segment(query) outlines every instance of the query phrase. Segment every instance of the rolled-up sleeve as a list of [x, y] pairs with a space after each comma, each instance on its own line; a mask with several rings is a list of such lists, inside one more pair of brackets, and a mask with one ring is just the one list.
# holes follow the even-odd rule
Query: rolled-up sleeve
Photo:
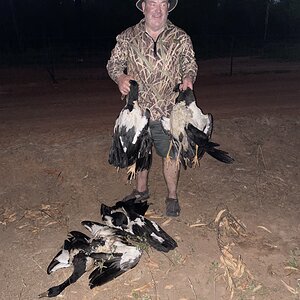
[[113, 81], [117, 83], [117, 79], [120, 75], [124, 74], [124, 70], [127, 68], [128, 48], [128, 41], [123, 32], [122, 34], [118, 35], [116, 39], [116, 44], [113, 50], [112, 50], [110, 59], [109, 59], [106, 67], [109, 75]]
[[183, 49], [181, 54], [180, 63], [180, 67], [182, 75], [182, 79], [188, 76], [192, 79], [193, 82], [195, 82], [197, 74], [198, 68], [195, 57], [195, 53], [193, 47], [191, 39], [187, 34], [186, 37], [183, 42]]

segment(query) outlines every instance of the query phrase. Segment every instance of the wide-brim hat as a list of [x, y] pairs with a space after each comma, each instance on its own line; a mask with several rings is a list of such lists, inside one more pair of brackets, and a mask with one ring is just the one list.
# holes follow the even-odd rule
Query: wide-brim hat
[[[169, 12], [170, 12], [177, 6], [178, 0], [169, 0], [170, 5], [168, 11]], [[140, 11], [144, 11], [142, 9], [142, 2], [145, 0], [138, 0], [136, 4], [136, 6]]]

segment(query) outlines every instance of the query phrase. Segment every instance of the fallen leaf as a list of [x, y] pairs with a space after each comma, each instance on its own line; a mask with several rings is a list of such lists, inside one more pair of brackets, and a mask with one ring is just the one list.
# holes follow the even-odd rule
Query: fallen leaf
[[263, 286], [259, 284], [259, 285], [254, 288], [252, 292], [254, 293], [261, 289], [262, 287]]
[[290, 286], [282, 280], [281, 281], [290, 293], [295, 294], [293, 295], [298, 295], [299, 294], [298, 291]]
[[215, 223], [218, 223], [221, 218], [222, 214], [226, 211], [228, 210], [226, 209], [221, 210], [219, 213], [218, 213], [216, 218], [215, 219]]
[[173, 219], [169, 218], [164, 222], [163, 221], [162, 226], [167, 226], [172, 220]]
[[271, 243], [266, 243], [265, 241], [264, 245], [271, 248], [272, 249], [277, 249], [278, 247], [278, 246], [270, 244]]
[[173, 288], [175, 286], [173, 285], [166, 285], [164, 288], [164, 289], [169, 290]]
[[197, 223], [189, 225], [189, 227], [193, 228], [194, 227], [201, 227], [206, 226], [209, 224], [201, 223]]
[[286, 266], [285, 268], [284, 266], [284, 269], [289, 270], [299, 271], [299, 269], [295, 267], [290, 266]]
[[270, 233], [273, 233], [271, 231], [264, 226], [257, 226], [257, 227], [266, 231]]
[[27, 222], [26, 224], [19, 226], [18, 229], [23, 229], [25, 227], [29, 226], [29, 224]]
[[49, 210], [51, 207], [49, 204], [42, 204], [42, 210]]
[[151, 288], [151, 283], [147, 283], [147, 284], [138, 288], [136, 288], [131, 291], [136, 292], [141, 291], [139, 292], [147, 290], [150, 286]]
[[148, 267], [153, 268], [154, 268], [158, 269], [159, 267], [159, 265], [157, 263], [150, 260], [148, 260], [150, 261], [145, 263]]
[[55, 224], [59, 223], [56, 221], [52, 221], [50, 222], [45, 224], [45, 227]]

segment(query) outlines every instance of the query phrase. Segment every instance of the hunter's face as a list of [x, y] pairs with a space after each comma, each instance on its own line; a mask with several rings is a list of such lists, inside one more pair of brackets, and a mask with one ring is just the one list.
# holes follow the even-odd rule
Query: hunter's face
[[168, 16], [168, 12], [169, 4], [168, 0], [145, 0], [142, 4], [143, 12], [145, 16], [145, 20], [146, 24], [151, 30], [155, 31], [159, 31], [165, 27]]

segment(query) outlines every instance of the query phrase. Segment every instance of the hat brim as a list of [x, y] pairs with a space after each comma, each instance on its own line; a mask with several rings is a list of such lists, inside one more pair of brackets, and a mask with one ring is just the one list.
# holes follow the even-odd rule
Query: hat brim
[[[169, 12], [170, 12], [177, 6], [178, 0], [169, 0], [170, 4], [168, 11]], [[136, 7], [141, 11], [143, 11], [142, 6], [142, 2], [145, 0], [138, 0], [136, 4]]]

